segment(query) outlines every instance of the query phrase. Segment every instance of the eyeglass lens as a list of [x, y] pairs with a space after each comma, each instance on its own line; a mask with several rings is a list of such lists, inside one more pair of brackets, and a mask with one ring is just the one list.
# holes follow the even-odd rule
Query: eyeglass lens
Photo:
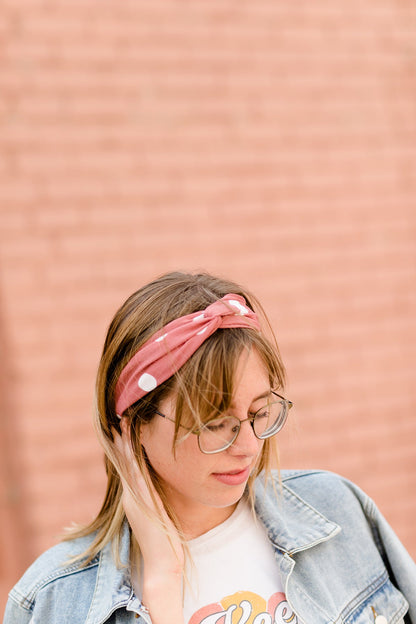
[[[239, 433], [241, 422], [236, 416], [224, 416], [210, 421], [204, 425], [199, 434], [199, 443], [201, 451], [209, 453], [225, 449], [233, 443]], [[272, 436], [280, 430], [284, 423], [286, 418], [287, 408], [286, 402], [284, 400], [271, 403], [257, 411], [253, 419], [253, 429], [256, 436], [260, 439], [265, 439]]]

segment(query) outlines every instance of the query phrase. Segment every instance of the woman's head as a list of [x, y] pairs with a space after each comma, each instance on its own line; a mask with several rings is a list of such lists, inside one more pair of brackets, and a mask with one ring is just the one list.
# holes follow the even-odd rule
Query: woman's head
[[[121, 487], [117, 471], [121, 468], [117, 463], [114, 445], [113, 430], [120, 432], [120, 415], [130, 428], [132, 442], [139, 466], [144, 467], [146, 459], [143, 453], [141, 438], [143, 429], [156, 418], [161, 405], [168, 401], [172, 406], [175, 421], [172, 442], [174, 452], [186, 437], [205, 422], [230, 410], [238, 382], [236, 371], [244, 355], [254, 353], [271, 390], [282, 388], [284, 383], [284, 368], [270, 328], [260, 305], [250, 293], [235, 283], [206, 274], [193, 274], [174, 272], [165, 275], [148, 284], [129, 297], [116, 314], [109, 328], [98, 372], [96, 390], [98, 431], [107, 456], [108, 490], [104, 509], [108, 512], [120, 501]], [[230, 293], [244, 298], [248, 307], [262, 317], [263, 330], [259, 331], [253, 327], [228, 327], [214, 331], [174, 374], [117, 415], [116, 408], [116, 388], [121, 373], [132, 358], [154, 334], [176, 319], [201, 311]], [[251, 478], [256, 476], [261, 469], [270, 467], [273, 444], [270, 439], [264, 441]], [[161, 490], [157, 472], [150, 468], [156, 486]]]
[[203, 426], [195, 429], [195, 419], [190, 415], [191, 427], [181, 424], [179, 436], [175, 445], [175, 425], [177, 421], [177, 399], [175, 391], [161, 402], [156, 416], [147, 424], [141, 426], [140, 443], [155, 474], [167, 509], [176, 517], [181, 528], [187, 538], [198, 536], [221, 523], [229, 516], [244, 493], [248, 482], [258, 471], [258, 464], [263, 456], [266, 441], [261, 436], [268, 433], [267, 425], [272, 432], [274, 417], [280, 413], [281, 404], [271, 392], [268, 372], [256, 349], [249, 350], [243, 349], [234, 371], [232, 399], [224, 412], [218, 413]]

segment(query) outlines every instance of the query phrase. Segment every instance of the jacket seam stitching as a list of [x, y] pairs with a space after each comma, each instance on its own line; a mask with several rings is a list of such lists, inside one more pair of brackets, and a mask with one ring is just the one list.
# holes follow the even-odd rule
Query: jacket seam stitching
[[16, 606], [25, 610], [26, 611], [31, 612], [34, 602], [30, 601], [24, 596], [14, 589], [13, 588], [9, 594], [9, 599], [13, 601]]
[[385, 584], [388, 580], [388, 575], [385, 569], [382, 574], [378, 577], [369, 585], [364, 589], [342, 608], [341, 613], [342, 617], [348, 616], [362, 604]]
[[54, 572], [43, 578], [30, 589], [30, 590], [25, 597], [21, 594], [23, 601], [33, 607], [36, 599], [36, 595], [47, 585], [61, 578], [86, 570], [90, 569], [97, 566], [97, 562], [95, 561], [84, 567], [80, 567], [79, 564], [75, 564], [69, 567], [59, 570], [55, 570]]

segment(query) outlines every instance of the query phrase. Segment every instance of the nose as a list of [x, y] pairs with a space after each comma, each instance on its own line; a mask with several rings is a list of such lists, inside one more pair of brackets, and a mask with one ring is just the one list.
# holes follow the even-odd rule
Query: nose
[[254, 433], [253, 429], [249, 420], [248, 419], [241, 422], [240, 430], [236, 439], [233, 444], [229, 447], [228, 451], [235, 456], [242, 455], [249, 457], [253, 457], [258, 454], [263, 444], [263, 441], [257, 438]]

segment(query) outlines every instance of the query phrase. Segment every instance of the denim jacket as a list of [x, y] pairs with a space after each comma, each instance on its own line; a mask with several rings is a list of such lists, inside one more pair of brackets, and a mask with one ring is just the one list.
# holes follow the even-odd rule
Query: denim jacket
[[[256, 513], [265, 526], [274, 549], [289, 604], [304, 624], [400, 624], [404, 621], [416, 624], [416, 565], [371, 500], [354, 484], [332, 473], [311, 470], [307, 471], [282, 471], [280, 483], [277, 475], [265, 482], [261, 477], [256, 482]], [[128, 623], [151, 624], [151, 618], [133, 591], [129, 576], [129, 530], [126, 524], [122, 535], [120, 557], [127, 567], [117, 568], [112, 557], [112, 548], [110, 543], [86, 567], [76, 563], [68, 563], [69, 558], [84, 551], [93, 540], [91, 536], [58, 544], [40, 556], [10, 592], [3, 624], [124, 624]]]

